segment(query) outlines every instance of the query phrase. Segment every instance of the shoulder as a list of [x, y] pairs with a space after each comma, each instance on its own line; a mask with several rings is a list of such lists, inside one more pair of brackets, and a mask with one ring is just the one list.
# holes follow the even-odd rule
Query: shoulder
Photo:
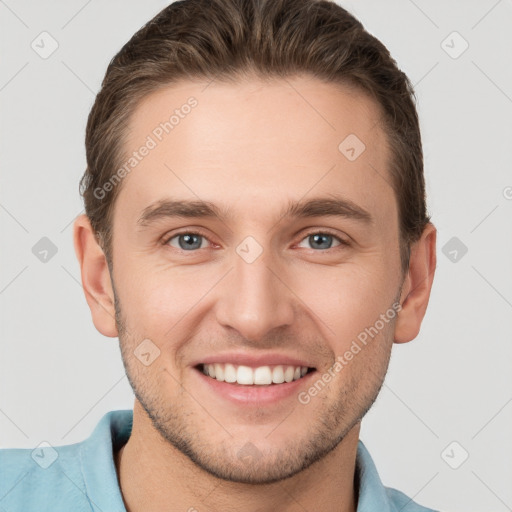
[[355, 474], [357, 484], [359, 492], [358, 503], [358, 512], [367, 512], [379, 510], [379, 512], [438, 512], [420, 505], [399, 490], [389, 487], [385, 487], [382, 482], [374, 462], [369, 452], [363, 442], [359, 440], [357, 452]]
[[10, 511], [61, 510], [58, 505], [65, 506], [73, 505], [73, 510], [79, 512], [85, 511], [90, 512], [92, 508], [85, 499], [85, 488], [80, 466], [80, 453], [81, 443], [76, 444], [56, 447], [49, 446], [43, 446], [33, 449], [25, 449], [17, 448], [0, 450], [0, 507]]
[[22, 448], [0, 449], [0, 511], [19, 512], [90, 512], [97, 510], [124, 510], [122, 499], [118, 485], [113, 456], [113, 451], [126, 442], [131, 432], [132, 422], [132, 410], [119, 410], [106, 413], [101, 419], [90, 436], [83, 441], [73, 444], [58, 446], [42, 443], [34, 449]]
[[417, 503], [410, 498], [402, 492], [394, 488], [386, 487], [385, 489], [388, 496], [392, 512], [438, 512], [436, 510], [422, 506]]

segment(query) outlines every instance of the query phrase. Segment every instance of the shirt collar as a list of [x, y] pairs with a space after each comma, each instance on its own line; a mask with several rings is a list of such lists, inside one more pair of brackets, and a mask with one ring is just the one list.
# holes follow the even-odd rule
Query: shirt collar
[[[118, 451], [128, 440], [131, 433], [133, 422], [133, 410], [117, 410], [109, 412], [102, 417], [89, 438], [82, 443], [80, 453], [80, 462], [88, 497], [95, 512], [99, 512], [107, 510], [115, 512], [126, 512], [120, 489], [113, 455], [114, 451]], [[376, 510], [380, 512], [391, 512], [388, 496], [380, 478], [372, 458], [363, 442], [359, 440], [356, 457], [355, 476], [356, 492], [358, 492], [358, 501], [357, 512], [370, 512]]]
[[379, 476], [377, 469], [371, 456], [363, 442], [359, 439], [356, 460], [355, 473], [356, 489], [359, 493], [358, 500], [357, 512], [369, 512], [377, 510], [380, 512], [392, 512], [387, 492]]
[[109, 412], [103, 416], [88, 439], [82, 443], [80, 454], [80, 463], [88, 498], [94, 512], [103, 512], [107, 511], [118, 512], [126, 512], [119, 485], [113, 453], [126, 443], [131, 433], [133, 421], [133, 410], [117, 410]]

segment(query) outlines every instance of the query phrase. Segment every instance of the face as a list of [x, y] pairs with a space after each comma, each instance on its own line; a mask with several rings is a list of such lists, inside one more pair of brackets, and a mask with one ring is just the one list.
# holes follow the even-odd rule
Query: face
[[[265, 83], [256, 80], [237, 84], [182, 83], [146, 96], [133, 115], [126, 144], [127, 161], [137, 151], [137, 162], [123, 179], [113, 215], [113, 275], [117, 321], [124, 365], [135, 395], [161, 437], [211, 474], [233, 481], [253, 483], [272, 482], [296, 474], [329, 453], [355, 428], [378, 394], [388, 366], [401, 283], [397, 205], [387, 169], [389, 153], [376, 104], [359, 92], [305, 77]], [[172, 127], [164, 123], [176, 112]]]

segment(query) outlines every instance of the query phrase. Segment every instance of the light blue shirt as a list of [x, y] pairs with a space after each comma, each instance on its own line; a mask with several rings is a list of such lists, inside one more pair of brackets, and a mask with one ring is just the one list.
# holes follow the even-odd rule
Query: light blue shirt
[[[118, 482], [113, 453], [126, 443], [131, 433], [133, 417], [133, 410], [118, 410], [109, 412], [102, 417], [90, 437], [79, 443], [61, 446], [41, 446], [35, 449], [12, 448], [0, 450], [0, 512], [126, 512]], [[356, 461], [356, 479], [359, 489], [357, 512], [436, 512], [417, 504], [400, 491], [384, 487], [371, 457], [363, 443], [359, 440]]]

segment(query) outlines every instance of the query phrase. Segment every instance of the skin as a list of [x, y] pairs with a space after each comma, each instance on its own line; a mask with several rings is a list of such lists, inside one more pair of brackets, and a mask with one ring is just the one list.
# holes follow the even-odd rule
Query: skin
[[[409, 270], [403, 275], [400, 268], [398, 208], [386, 165], [390, 156], [376, 103], [360, 92], [303, 76], [264, 83], [255, 78], [234, 84], [179, 83], [149, 95], [140, 103], [132, 117], [126, 147], [127, 155], [141, 146], [154, 128], [193, 95], [199, 103], [123, 180], [113, 214], [113, 272], [112, 276], [86, 216], [78, 217], [74, 225], [74, 241], [85, 292], [95, 326], [104, 336], [119, 337], [124, 364], [136, 396], [132, 436], [114, 459], [127, 511], [190, 510], [355, 511], [354, 469], [361, 419], [374, 402], [385, 376], [393, 343], [405, 343], [417, 337], [428, 303], [436, 262], [436, 230], [430, 222], [411, 250]], [[307, 404], [299, 403], [296, 393], [273, 404], [236, 405], [210, 389], [193, 365], [203, 357], [228, 352], [289, 354], [307, 360], [319, 379], [367, 326], [371, 326], [397, 300], [403, 309]], [[208, 201], [232, 210], [233, 218], [162, 218], [142, 229], [137, 223], [142, 211], [157, 200], [168, 198]], [[328, 216], [309, 218], [280, 218], [280, 213], [288, 201], [330, 196], [334, 192], [370, 213], [372, 222]], [[367, 147], [357, 159], [351, 162], [337, 149], [341, 141], [353, 132]], [[249, 264], [235, 250], [247, 236], [252, 236], [262, 248], [261, 256]], [[160, 355], [147, 367], [132, 353], [145, 338], [159, 348]], [[201, 229], [204, 234], [192, 250], [180, 250], [178, 233]], [[237, 455], [249, 441], [257, 454], [249, 461]], [[312, 231], [335, 236], [317, 244], [308, 235]], [[311, 381], [298, 389], [308, 391]]]

